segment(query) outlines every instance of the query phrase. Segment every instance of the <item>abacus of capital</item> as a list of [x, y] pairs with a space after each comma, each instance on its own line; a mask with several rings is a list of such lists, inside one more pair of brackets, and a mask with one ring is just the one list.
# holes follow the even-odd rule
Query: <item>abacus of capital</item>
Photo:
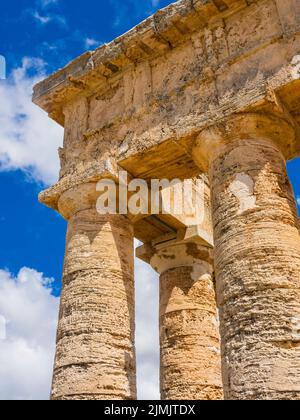
[[[52, 394], [53, 399], [136, 399], [134, 327], [134, 236], [144, 244], [137, 251], [137, 256], [150, 264], [160, 275], [161, 394], [163, 399], [244, 399], [300, 399], [300, 250], [299, 225], [294, 195], [286, 172], [286, 161], [300, 156], [300, 1], [294, 0], [181, 0], [158, 12], [124, 35], [92, 52], [86, 53], [35, 87], [34, 102], [65, 128], [64, 148], [60, 150], [61, 168], [59, 182], [40, 195], [40, 201], [59, 212], [69, 222]], [[194, 226], [184, 214], [139, 215], [100, 215], [96, 210], [96, 184], [101, 179], [117, 179], [119, 170], [126, 170], [133, 179], [191, 179], [200, 176], [205, 184], [205, 216], [202, 224]]]

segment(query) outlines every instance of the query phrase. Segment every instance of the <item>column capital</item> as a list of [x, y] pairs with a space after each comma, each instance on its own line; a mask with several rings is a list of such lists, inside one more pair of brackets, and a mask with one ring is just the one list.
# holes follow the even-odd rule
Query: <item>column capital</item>
[[68, 220], [75, 214], [81, 211], [92, 209], [96, 209], [96, 203], [99, 193], [96, 189], [96, 183], [90, 183], [78, 185], [69, 189], [62, 194], [59, 199], [57, 205], [59, 213], [67, 220]]
[[74, 197], [80, 196], [88, 194], [88, 197], [93, 189], [96, 193], [96, 185], [99, 180], [106, 179], [113, 180], [117, 182], [119, 170], [120, 169], [114, 159], [106, 159], [96, 163], [92, 163], [91, 166], [80, 171], [64, 176], [55, 184], [39, 194], [39, 202], [61, 213], [64, 218], [69, 219], [70, 215], [69, 210], [65, 211], [64, 208], [64, 200], [68, 197], [73, 197], [71, 200], [74, 204]]
[[203, 171], [208, 171], [210, 162], [225, 148], [231, 143], [237, 141], [246, 141], [252, 139], [258, 139], [262, 141], [272, 141], [280, 150], [287, 160], [292, 156], [296, 138], [296, 134], [295, 129], [292, 123], [286, 119], [281, 118], [274, 114], [268, 113], [243, 113], [234, 115], [225, 121], [206, 129], [201, 132], [196, 141], [193, 148], [193, 154], [194, 160]]
[[151, 265], [153, 269], [161, 275], [168, 270], [181, 267], [192, 267], [194, 279], [198, 280], [204, 276], [211, 276], [213, 273], [212, 263], [213, 265], [213, 249], [205, 244], [198, 242], [195, 240], [182, 241], [170, 240], [156, 245], [152, 244], [146, 244], [138, 248], [136, 252], [137, 257], [143, 260]]

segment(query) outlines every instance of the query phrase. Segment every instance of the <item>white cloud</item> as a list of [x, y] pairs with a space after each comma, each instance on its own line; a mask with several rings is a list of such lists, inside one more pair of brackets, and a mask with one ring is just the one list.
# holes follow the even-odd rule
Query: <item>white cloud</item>
[[[50, 184], [57, 180], [59, 169], [59, 161], [57, 151], [58, 147], [62, 144], [63, 136], [63, 130], [40, 109], [31, 102], [32, 86], [45, 76], [43, 69], [44, 64], [41, 60], [25, 58], [21, 68], [14, 70], [10, 79], [0, 82], [0, 171], [20, 169], [30, 174], [35, 180]], [[32, 71], [36, 74], [32, 76]]]
[[49, 6], [49, 5], [53, 5], [58, 3], [59, 0], [40, 0], [39, 2], [42, 8], [45, 8]]
[[137, 358], [137, 374], [138, 394], [139, 400], [156, 400], [160, 399], [159, 386], [159, 366], [160, 362], [159, 357], [159, 308], [159, 288], [158, 275], [152, 270], [150, 266], [137, 259], [136, 261], [135, 279], [136, 285], [136, 336]]
[[[2, 320], [2, 334], [0, 338], [0, 400], [45, 400], [49, 399], [55, 347], [55, 339], [58, 311], [58, 299], [51, 295], [51, 279], [44, 279], [43, 275], [34, 270], [23, 268], [15, 279], [8, 271], [0, 270], [0, 316]], [[3, 330], [5, 327], [5, 335]]]
[[62, 26], [67, 26], [67, 22], [64, 16], [57, 12], [57, 6], [60, 0], [36, 0], [36, 9], [27, 9], [27, 12], [42, 25], [45, 25], [51, 22], [54, 22]]
[[88, 49], [92, 48], [93, 47], [97, 47], [101, 45], [101, 42], [93, 38], [86, 38], [85, 41], [85, 48]]
[[65, 27], [67, 26], [67, 22], [66, 20], [62, 15], [53, 13], [46, 15], [40, 13], [39, 11], [35, 10], [33, 11], [32, 12], [32, 17], [36, 20], [42, 25], [45, 25], [51, 22], [54, 22], [63, 27]]
[[37, 20], [42, 24], [46, 24], [50, 22], [52, 20], [50, 16], [43, 16], [37, 11], [36, 10], [33, 14], [33, 17]]

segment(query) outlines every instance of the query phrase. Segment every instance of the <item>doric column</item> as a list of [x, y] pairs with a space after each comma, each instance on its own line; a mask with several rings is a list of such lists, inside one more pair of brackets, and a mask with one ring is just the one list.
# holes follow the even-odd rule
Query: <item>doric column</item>
[[[171, 243], [162, 244], [151, 250], [150, 261], [152, 266], [160, 275], [160, 334], [161, 356], [161, 399], [166, 400], [217, 400], [223, 397], [221, 373], [220, 344], [218, 318], [214, 287], [212, 249], [196, 243]], [[142, 249], [138, 251], [138, 255], [143, 253]]]
[[134, 277], [133, 228], [126, 217], [118, 215], [99, 215], [96, 210], [96, 184], [86, 184], [62, 194], [58, 205], [60, 213], [69, 221], [63, 279], [63, 287], [57, 338], [57, 346], [52, 393], [52, 398], [59, 400], [119, 400], [136, 399], [135, 355], [134, 336]]
[[225, 395], [227, 399], [251, 399], [255, 400], [272, 399], [300, 399], [300, 246], [297, 211], [292, 189], [286, 172], [286, 157], [295, 139], [294, 131], [288, 122], [271, 115], [255, 114], [242, 114], [217, 127], [202, 132], [194, 150], [194, 157], [203, 170], [204, 162], [209, 167], [211, 187], [215, 245], [215, 263], [217, 286], [217, 295], [221, 321], [222, 353]]

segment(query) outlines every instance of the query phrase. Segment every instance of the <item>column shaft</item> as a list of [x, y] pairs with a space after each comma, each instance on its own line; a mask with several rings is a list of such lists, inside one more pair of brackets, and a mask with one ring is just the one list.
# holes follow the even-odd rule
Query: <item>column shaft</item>
[[52, 398], [58, 400], [123, 400], [136, 398], [134, 332], [134, 289], [133, 230], [131, 225], [125, 217], [117, 215], [100, 216], [94, 207], [76, 213], [70, 218], [67, 237], [67, 247], [65, 260], [59, 324], [57, 336], [57, 348], [53, 381]]
[[[273, 141], [260, 137], [254, 138], [253, 133], [248, 138], [244, 135], [219, 148], [210, 165], [210, 171], [215, 242], [215, 261], [218, 301], [220, 309], [225, 398], [243, 400], [247, 399], [262, 400], [300, 399], [300, 245], [296, 207], [292, 189], [287, 176], [285, 158]], [[271, 129], [276, 133], [275, 126], [270, 125]]]
[[[159, 256], [160, 260], [167, 264], [160, 277], [160, 331], [161, 353], [161, 396], [163, 400], [218, 400], [223, 398], [221, 375], [220, 340], [215, 294], [211, 253], [211, 249], [193, 244], [180, 245], [181, 251], [176, 247], [171, 247], [163, 251]], [[157, 266], [158, 257], [152, 262]], [[182, 258], [182, 265], [179, 264]]]

